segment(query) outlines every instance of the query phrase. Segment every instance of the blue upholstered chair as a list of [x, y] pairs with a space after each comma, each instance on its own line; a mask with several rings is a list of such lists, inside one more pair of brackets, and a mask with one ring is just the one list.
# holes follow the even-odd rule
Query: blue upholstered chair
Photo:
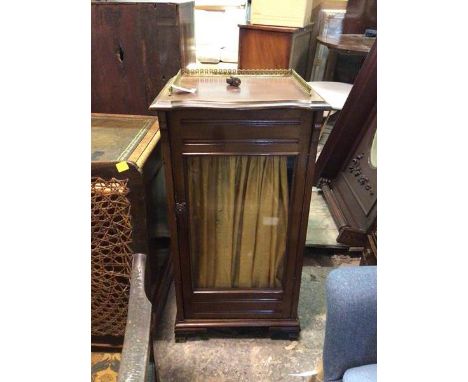
[[363, 267], [347, 267], [334, 270], [329, 274], [326, 285], [327, 307], [327, 317], [323, 358], [324, 382], [375, 382], [377, 378], [377, 269], [373, 265]]

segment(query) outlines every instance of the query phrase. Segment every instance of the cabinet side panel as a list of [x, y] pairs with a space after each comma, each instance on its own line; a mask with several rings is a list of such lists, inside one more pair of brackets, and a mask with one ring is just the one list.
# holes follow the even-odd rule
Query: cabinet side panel
[[177, 226], [176, 215], [174, 209], [175, 204], [174, 193], [174, 188], [173, 173], [170, 142], [169, 133], [167, 125], [166, 112], [159, 112], [158, 116], [161, 133], [161, 139], [163, 160], [165, 169], [167, 202], [168, 208], [168, 221], [170, 232], [170, 246], [171, 256], [174, 267], [174, 279], [176, 295], [177, 309], [177, 321], [180, 321], [184, 319], [184, 312], [182, 286], [182, 277], [181, 277]]
[[308, 26], [304, 31], [294, 34], [292, 44], [290, 59], [289, 67], [295, 70], [298, 74], [304, 78], [306, 78], [306, 74], [309, 54], [309, 48], [311, 41], [311, 36], [312, 26]]
[[261, 30], [248, 29], [240, 28], [239, 63], [239, 69], [285, 69], [289, 67], [289, 59], [290, 55], [292, 34], [288, 32], [277, 32]]
[[303, 260], [303, 254], [305, 245], [309, 212], [315, 169], [315, 161], [318, 143], [323, 112], [319, 111], [315, 111], [311, 117], [310, 124], [310, 128], [311, 132], [310, 137], [310, 143], [307, 149], [307, 169], [305, 175], [304, 195], [302, 200], [301, 223], [299, 228], [298, 245], [296, 256], [294, 281], [291, 303], [291, 318], [297, 318], [297, 312], [301, 279]]

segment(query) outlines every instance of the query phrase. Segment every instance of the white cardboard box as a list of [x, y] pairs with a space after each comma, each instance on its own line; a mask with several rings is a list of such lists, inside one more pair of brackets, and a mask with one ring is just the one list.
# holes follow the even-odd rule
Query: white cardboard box
[[309, 24], [313, 5], [313, 0], [252, 0], [251, 9], [251, 24], [257, 24], [294, 27], [303, 27]]

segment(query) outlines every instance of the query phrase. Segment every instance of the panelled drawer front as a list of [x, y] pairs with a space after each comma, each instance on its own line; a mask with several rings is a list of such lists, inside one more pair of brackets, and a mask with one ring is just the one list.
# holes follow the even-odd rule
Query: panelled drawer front
[[258, 318], [281, 318], [285, 316], [284, 311], [284, 305], [280, 302], [263, 302], [259, 301], [255, 302], [229, 302], [229, 311], [226, 310], [226, 302], [215, 302], [197, 303], [192, 303], [187, 311], [187, 318]]
[[183, 142], [188, 144], [202, 140], [237, 142], [247, 140], [266, 140], [264, 141], [286, 140], [291, 142], [297, 142], [300, 136], [301, 120], [295, 120], [280, 121], [276, 120], [221, 120], [191, 120], [185, 119], [181, 121]]
[[234, 143], [252, 142], [257, 143], [273, 143], [277, 142], [290, 143], [298, 143], [301, 136], [301, 131], [304, 127], [304, 115], [301, 110], [268, 110], [269, 113], [249, 110], [242, 111], [225, 111], [221, 112], [217, 111], [202, 114], [193, 112], [186, 112], [182, 115], [176, 115], [172, 123], [177, 126], [178, 137], [182, 139], [183, 144], [205, 143], [207, 144], [219, 142]]
[[276, 291], [270, 290], [253, 289], [249, 292], [245, 292], [237, 289], [215, 290], [208, 290], [204, 291], [196, 290], [193, 295], [192, 300], [195, 302], [210, 303], [214, 301], [220, 301], [224, 303], [230, 303], [238, 301], [251, 302], [265, 301], [270, 302], [279, 302], [284, 300], [284, 293], [280, 288]]
[[[284, 292], [280, 291], [274, 292], [260, 291], [256, 294], [254, 290], [250, 292], [238, 292], [234, 290], [227, 291], [229, 292], [219, 293], [222, 291], [201, 292], [195, 292], [190, 303], [186, 307], [187, 318], [280, 318], [286, 315], [288, 305], [284, 299]], [[228, 313], [225, 309], [229, 306]]]

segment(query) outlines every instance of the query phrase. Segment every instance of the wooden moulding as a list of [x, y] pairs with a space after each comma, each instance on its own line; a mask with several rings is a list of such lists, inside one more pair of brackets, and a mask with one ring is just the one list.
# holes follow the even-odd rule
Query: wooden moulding
[[235, 328], [233, 329], [257, 327], [258, 328], [264, 328], [268, 330], [268, 335], [273, 338], [286, 338], [291, 340], [295, 340], [299, 337], [300, 329], [300, 324], [298, 319], [282, 319], [278, 320], [242, 319], [204, 320], [195, 320], [191, 319], [175, 323], [175, 331], [176, 341], [179, 342], [185, 341], [186, 338], [190, 336], [206, 336], [209, 332], [210, 329], [216, 329]]

